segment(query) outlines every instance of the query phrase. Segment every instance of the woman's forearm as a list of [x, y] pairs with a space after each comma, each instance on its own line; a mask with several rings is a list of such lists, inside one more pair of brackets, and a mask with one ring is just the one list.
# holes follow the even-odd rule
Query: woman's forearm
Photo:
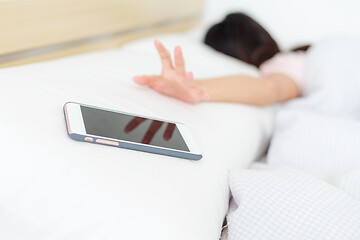
[[197, 85], [209, 93], [210, 97], [209, 101], [224, 102], [233, 102], [254, 105], [262, 106], [284, 101], [294, 98], [298, 95], [298, 91], [296, 85], [292, 79], [285, 75], [281, 74], [274, 74], [267, 77], [260, 77], [262, 78], [247, 76], [232, 76], [210, 79], [196, 80]]

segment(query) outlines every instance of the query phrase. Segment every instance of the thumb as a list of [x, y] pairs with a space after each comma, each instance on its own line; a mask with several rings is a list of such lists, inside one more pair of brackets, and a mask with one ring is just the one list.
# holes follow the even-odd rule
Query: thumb
[[156, 78], [151, 76], [134, 76], [133, 79], [134, 82], [140, 85], [146, 85], [151, 86], [156, 82]]

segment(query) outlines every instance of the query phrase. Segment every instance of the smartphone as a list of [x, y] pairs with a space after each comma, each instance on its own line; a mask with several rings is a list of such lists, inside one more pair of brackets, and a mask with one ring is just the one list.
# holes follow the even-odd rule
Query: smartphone
[[64, 105], [64, 112], [68, 135], [73, 139], [79, 141], [117, 147], [146, 152], [193, 160], [200, 160], [202, 156], [199, 146], [195, 141], [189, 129], [184, 124], [123, 112], [72, 102], [69, 102]]

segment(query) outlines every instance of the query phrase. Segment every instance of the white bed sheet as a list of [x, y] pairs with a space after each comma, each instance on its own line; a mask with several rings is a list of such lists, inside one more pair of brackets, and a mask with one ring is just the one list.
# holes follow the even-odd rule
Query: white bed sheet
[[[158, 73], [160, 64], [152, 45], [152, 39], [146, 39], [128, 45], [120, 49], [98, 52], [59, 60], [16, 67], [0, 70], [0, 106], [1, 112], [0, 125], [2, 136], [0, 140], [0, 239], [48, 239], [144, 239], [215, 240], [219, 236], [223, 219], [228, 209], [229, 193], [227, 178], [228, 170], [232, 168], [247, 168], [266, 148], [273, 125], [273, 111], [269, 108], [258, 108], [236, 104], [214, 103], [191, 105], [160, 95], [131, 81], [134, 74]], [[67, 101], [72, 101], [178, 121], [188, 125], [202, 148], [204, 157], [198, 162], [74, 141], [67, 136], [62, 108]], [[183, 46], [188, 68], [194, 71], [196, 78], [243, 73], [256, 74], [255, 70], [235, 60], [212, 51], [200, 42], [198, 33], [192, 31], [186, 34], [175, 34], [156, 37], [172, 48], [176, 44]]]

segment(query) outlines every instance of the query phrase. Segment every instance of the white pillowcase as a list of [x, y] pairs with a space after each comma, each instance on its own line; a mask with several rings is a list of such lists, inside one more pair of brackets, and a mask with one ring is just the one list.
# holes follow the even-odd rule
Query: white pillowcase
[[285, 107], [294, 109], [296, 108], [312, 110], [314, 112], [340, 116], [346, 116], [351, 118], [360, 119], [360, 96], [359, 92], [360, 86], [360, 72], [359, 68], [360, 60], [359, 58], [360, 54], [360, 38], [333, 37], [312, 46], [306, 54], [305, 80], [303, 86], [303, 97], [287, 103]]
[[304, 110], [292, 110], [288, 109], [280, 111], [277, 115], [276, 130], [272, 139], [267, 159], [269, 164], [273, 166], [288, 166], [303, 170], [332, 183], [339, 177], [356, 169], [360, 170], [360, 122], [356, 120], [345, 118], [326, 115]]
[[333, 183], [341, 176], [355, 170], [360, 170], [360, 150], [359, 146], [360, 140], [360, 80], [359, 59], [360, 51], [359, 40], [346, 38], [332, 38], [313, 46], [307, 55], [306, 74], [304, 85], [304, 96], [283, 105], [282, 109], [278, 111], [276, 118], [276, 126], [268, 155], [268, 164], [276, 166], [290, 166], [304, 170]]
[[316, 240], [320, 239], [343, 240], [356, 240], [360, 239], [360, 203], [350, 197], [343, 191], [307, 174], [297, 171], [289, 169], [282, 169], [280, 170], [234, 170], [230, 172], [229, 178], [230, 186], [233, 197], [230, 211], [228, 215], [228, 240], [248, 239], [265, 240], [287, 240], [291, 239], [302, 240]]
[[345, 174], [339, 177], [335, 180], [335, 185], [347, 192], [350, 196], [360, 201], [360, 170], [356, 170]]
[[[155, 74], [160, 72], [160, 63], [151, 39], [146, 39], [122, 48], [47, 62], [0, 70], [1, 87], [0, 102], [1, 115], [0, 162], [0, 239], [24, 240], [53, 239], [94, 239], [201, 240], [217, 240], [228, 208], [229, 192], [227, 178], [228, 170], [235, 167], [245, 168], [262, 153], [267, 145], [273, 122], [273, 113], [271, 109], [251, 107], [238, 104], [215, 103], [191, 105], [161, 95], [145, 87], [136, 85], [131, 79], [135, 74]], [[191, 161], [135, 151], [73, 141], [67, 135], [62, 107], [68, 100], [182, 122], [189, 127], [204, 153], [201, 161]], [[195, 40], [177, 34], [157, 37], [169, 48], [173, 44], [182, 45], [189, 69], [194, 71], [196, 78], [240, 73], [249, 68], [234, 59], [216, 53]]]

